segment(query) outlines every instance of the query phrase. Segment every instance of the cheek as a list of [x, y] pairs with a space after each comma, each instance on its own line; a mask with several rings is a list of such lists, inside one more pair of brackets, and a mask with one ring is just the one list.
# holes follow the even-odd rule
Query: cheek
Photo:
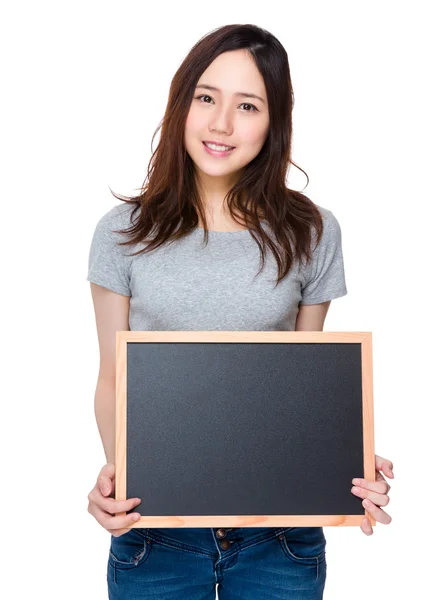
[[185, 124], [184, 133], [184, 140], [185, 146], [188, 150], [192, 152], [195, 145], [195, 140], [197, 136], [197, 125], [196, 121], [192, 115], [189, 115], [186, 120]]
[[244, 156], [251, 160], [260, 152], [266, 139], [266, 135], [262, 134], [251, 134], [243, 138], [241, 142]]
[[268, 127], [262, 124], [253, 127], [251, 126], [245, 128], [242, 132], [240, 138], [240, 142], [246, 147], [257, 149], [262, 147], [266, 139], [268, 131]]
[[196, 134], [203, 128], [203, 119], [193, 110], [191, 110], [188, 115], [186, 120], [185, 127], [185, 131], [187, 135], [191, 135]]

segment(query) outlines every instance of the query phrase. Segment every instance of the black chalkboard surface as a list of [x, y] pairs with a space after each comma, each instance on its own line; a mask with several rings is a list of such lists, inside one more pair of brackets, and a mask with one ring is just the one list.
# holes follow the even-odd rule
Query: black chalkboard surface
[[143, 516], [133, 527], [308, 526], [337, 525], [359, 525], [366, 515], [375, 522], [362, 506], [362, 500], [350, 493], [354, 476], [374, 479], [372, 364], [371, 332], [247, 332], [239, 331], [185, 332], [117, 331], [116, 375], [116, 500], [139, 496], [143, 501], [131, 511]]

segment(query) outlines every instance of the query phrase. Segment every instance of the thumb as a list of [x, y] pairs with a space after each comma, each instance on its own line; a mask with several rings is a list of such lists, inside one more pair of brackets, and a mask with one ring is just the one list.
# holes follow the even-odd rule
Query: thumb
[[98, 482], [99, 488], [103, 496], [107, 496], [111, 494], [113, 486], [112, 478], [114, 478], [115, 472], [115, 467], [113, 463], [107, 463], [101, 470], [100, 474], [98, 478]]
[[393, 462], [380, 456], [376, 455], [376, 470], [382, 471], [386, 476], [390, 478], [394, 478], [393, 467]]
[[105, 481], [106, 478], [105, 478], [100, 487], [101, 492], [104, 496], [108, 496], [111, 494], [112, 488], [111, 480]]
[[383, 470], [386, 470], [386, 473], [387, 477], [392, 478], [394, 478], [393, 467], [393, 463], [389, 460], [385, 462], [383, 466]]

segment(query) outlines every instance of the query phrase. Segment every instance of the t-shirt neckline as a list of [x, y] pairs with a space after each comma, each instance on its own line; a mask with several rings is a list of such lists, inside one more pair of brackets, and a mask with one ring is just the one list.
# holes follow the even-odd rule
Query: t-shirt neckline
[[[231, 231], [224, 231], [208, 230], [209, 235], [215, 237], [221, 236], [232, 237], [245, 236], [243, 235], [248, 234], [251, 232], [247, 229], [241, 229], [243, 230]], [[200, 232], [205, 232], [204, 228], [197, 226], [196, 225], [195, 231]], [[265, 221], [259, 221], [264, 225]]]

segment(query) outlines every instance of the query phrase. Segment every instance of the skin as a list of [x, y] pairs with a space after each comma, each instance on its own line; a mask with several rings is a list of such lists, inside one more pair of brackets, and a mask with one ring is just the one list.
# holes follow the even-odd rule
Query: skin
[[[197, 182], [209, 222], [221, 226], [221, 230], [230, 230], [233, 226], [233, 220], [229, 217], [224, 204], [224, 197], [243, 172], [245, 166], [257, 156], [265, 143], [269, 129], [269, 113], [265, 85], [262, 77], [249, 53], [243, 49], [223, 53], [216, 58], [203, 73], [198, 80], [186, 121], [184, 139], [185, 148], [195, 165]], [[227, 157], [214, 157], [205, 150], [202, 140], [216, 140], [237, 148]], [[235, 96], [236, 92], [243, 92], [255, 94], [261, 97], [263, 102], [255, 98]], [[208, 84], [222, 91], [209, 90], [198, 87], [202, 84]]]
[[[128, 322], [130, 306], [130, 298], [116, 293], [96, 284], [90, 283], [96, 316], [100, 354], [100, 368], [99, 383], [105, 383], [104, 394], [115, 396], [115, 346], [113, 342], [116, 330], [129, 330]], [[118, 514], [132, 510], [142, 502], [140, 498], [130, 498], [126, 500], [114, 500], [115, 480], [114, 445], [106, 447], [107, 462], [100, 471], [95, 485], [88, 496], [88, 512], [112, 535], [116, 537], [123, 535], [141, 518], [139, 513], [124, 515]], [[360, 479], [353, 479], [351, 492], [361, 499], [371, 501], [373, 505], [364, 507], [378, 523], [387, 524], [391, 523], [391, 517], [381, 508], [388, 505], [390, 487], [383, 476], [394, 478], [392, 461], [375, 455], [376, 475], [375, 481]], [[295, 331], [322, 331], [331, 301], [313, 305], [301, 305], [298, 310]], [[360, 527], [365, 535], [373, 535], [373, 529], [368, 518], [365, 518]], [[110, 440], [110, 432], [103, 432], [106, 445]], [[359, 493], [353, 488], [359, 487]]]
[[[201, 89], [195, 90], [185, 127], [184, 144], [195, 165], [198, 184], [209, 228], [219, 231], [234, 231], [241, 228], [230, 216], [224, 204], [224, 198], [247, 164], [257, 156], [266, 140], [269, 127], [269, 115], [266, 91], [263, 79], [249, 54], [244, 49], [225, 53], [217, 57], [199, 79], [198, 84], [203, 83], [219, 88], [220, 92]], [[115, 366], [115, 330], [128, 330], [129, 298], [92, 283], [91, 287], [97, 323], [100, 352], [100, 372], [99, 379], [106, 382], [106, 390], [114, 396]], [[142, 517], [138, 512], [123, 516], [119, 514], [133, 509], [141, 503], [141, 499], [115, 500], [115, 467], [113, 459], [114, 450], [110, 448], [106, 453], [107, 462], [100, 471], [95, 485], [88, 496], [88, 512], [111, 534], [116, 537], [124, 534]], [[351, 493], [362, 499], [365, 510], [379, 523], [391, 524], [391, 517], [381, 508], [388, 505], [390, 487], [384, 476], [394, 479], [392, 462], [375, 455], [376, 481], [354, 478]], [[295, 331], [322, 331], [330, 301], [320, 304], [299, 306]], [[236, 150], [226, 158], [216, 158], [208, 154], [203, 147], [202, 140], [218, 140], [228, 145], [236, 146]], [[373, 535], [373, 530], [369, 518], [365, 518], [360, 527], [365, 535]], [[250, 98], [233, 96], [238, 91], [252, 93], [264, 98], [264, 102]], [[107, 444], [110, 437], [106, 432], [104, 438]]]
[[[390, 499], [388, 494], [391, 487], [386, 481], [383, 475], [392, 479], [394, 478], [392, 461], [376, 455], [375, 460], [376, 477], [374, 481], [358, 478], [352, 480], [353, 485], [351, 492], [359, 498], [363, 499], [363, 506], [366, 510], [376, 521], [386, 525], [391, 523], [392, 520], [390, 515], [384, 511], [381, 507], [388, 505]], [[372, 535], [374, 532], [369, 519], [365, 518], [362, 522], [361, 529], [365, 535]]]
[[[366, 511], [378, 522], [386, 525], [391, 523], [391, 516], [381, 508], [387, 506], [390, 500], [388, 494], [391, 486], [385, 480], [384, 475], [389, 478], [394, 479], [393, 467], [393, 463], [389, 460], [375, 454], [375, 481], [355, 477], [352, 481], [351, 493], [357, 497], [363, 499], [363, 505]], [[331, 302], [327, 302], [314, 305], [301, 305], [297, 315], [295, 331], [322, 331], [327, 313], [329, 309]], [[369, 536], [375, 533], [368, 517], [362, 520], [360, 528], [364, 534]]]
[[[89, 502], [88, 512], [92, 514], [102, 526], [106, 528], [113, 536], [117, 537], [128, 531], [141, 517], [140, 513], [135, 513], [125, 516], [116, 516], [116, 513], [132, 510], [136, 506], [141, 503], [141, 499], [133, 498], [123, 501], [117, 501], [113, 498], [115, 483], [115, 468], [113, 463], [107, 463], [101, 470], [95, 486], [88, 496]], [[375, 459], [376, 467], [376, 480], [355, 479], [351, 482], [358, 484], [350, 491], [358, 497], [363, 499], [363, 507], [379, 522], [386, 525], [391, 523], [392, 519], [381, 507], [386, 506], [389, 502], [389, 495], [390, 486], [382, 475], [383, 472], [387, 477], [394, 478], [392, 462], [377, 455]], [[369, 536], [374, 533], [373, 529], [368, 518], [364, 518], [360, 527], [363, 533]]]

